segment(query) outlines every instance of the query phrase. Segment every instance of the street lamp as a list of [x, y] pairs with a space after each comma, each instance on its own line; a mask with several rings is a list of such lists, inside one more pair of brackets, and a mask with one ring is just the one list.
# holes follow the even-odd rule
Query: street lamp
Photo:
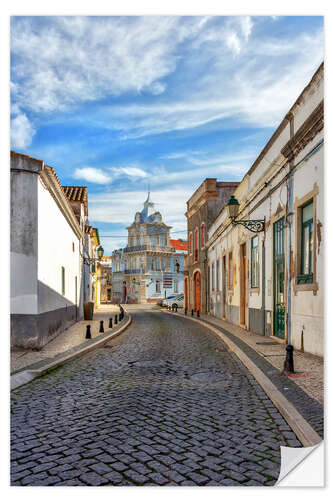
[[104, 254], [104, 250], [102, 246], [99, 246], [98, 250], [97, 251], [98, 259], [101, 260]]
[[97, 250], [97, 258], [82, 256], [83, 258], [84, 264], [91, 265], [91, 264], [95, 264], [96, 261], [100, 261], [102, 258], [104, 254], [104, 250], [103, 247], [99, 246]]
[[227, 205], [229, 214], [229, 218], [231, 219], [233, 225], [239, 224], [244, 226], [250, 231], [256, 233], [260, 232], [265, 231], [265, 219], [253, 220], [236, 220], [239, 210], [240, 205], [238, 201], [232, 194]]

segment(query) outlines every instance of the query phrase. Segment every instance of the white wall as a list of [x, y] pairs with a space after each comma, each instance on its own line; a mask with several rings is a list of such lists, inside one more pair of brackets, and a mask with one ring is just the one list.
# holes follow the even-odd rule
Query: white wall
[[[39, 179], [38, 188], [38, 279], [46, 288], [42, 287], [42, 295], [39, 301], [39, 313], [50, 311], [69, 305], [75, 305], [75, 277], [77, 277], [77, 306], [80, 300], [81, 279], [79, 245], [79, 240], [75, 234], [48, 190], [43, 185]], [[62, 297], [62, 273], [61, 271], [62, 265], [65, 269], [65, 295]], [[71, 247], [74, 242], [74, 253]]]

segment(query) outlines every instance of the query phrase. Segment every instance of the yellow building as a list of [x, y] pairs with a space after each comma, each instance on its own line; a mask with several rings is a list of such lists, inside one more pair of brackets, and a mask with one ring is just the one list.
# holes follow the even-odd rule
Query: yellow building
[[91, 266], [92, 282], [92, 300], [95, 306], [95, 310], [100, 304], [101, 292], [101, 278], [102, 274], [101, 269], [101, 265], [98, 261], [97, 250], [100, 245], [99, 233], [97, 228], [92, 228], [91, 234], [92, 250], [92, 258], [96, 259]]

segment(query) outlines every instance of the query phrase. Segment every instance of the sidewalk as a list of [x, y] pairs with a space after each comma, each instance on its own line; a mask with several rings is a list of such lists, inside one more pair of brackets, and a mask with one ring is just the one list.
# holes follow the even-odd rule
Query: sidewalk
[[104, 330], [108, 330], [109, 318], [114, 318], [115, 314], [119, 314], [119, 306], [112, 304], [102, 304], [94, 311], [93, 320], [83, 320], [76, 323], [61, 333], [54, 339], [47, 344], [39, 351], [28, 350], [19, 348], [15, 348], [11, 350], [11, 373], [21, 370], [30, 365], [37, 362], [48, 359], [52, 360], [56, 356], [77, 346], [85, 342], [86, 325], [91, 324], [91, 334], [93, 339], [100, 335], [99, 330], [101, 320], [104, 320]]
[[[234, 336], [241, 340], [262, 356], [274, 367], [281, 371], [283, 370], [284, 363], [286, 355], [286, 345], [276, 342], [271, 338], [259, 335], [223, 320], [210, 315], [200, 315], [201, 319], [224, 329]], [[296, 384], [311, 397], [318, 401], [322, 406], [324, 403], [324, 359], [310, 354], [295, 350], [294, 353], [294, 362], [295, 376], [291, 376], [292, 381]]]

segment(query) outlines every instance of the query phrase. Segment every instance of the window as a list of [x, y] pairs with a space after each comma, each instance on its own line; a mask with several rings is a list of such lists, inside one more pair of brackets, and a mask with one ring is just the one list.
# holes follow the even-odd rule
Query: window
[[194, 259], [196, 261], [198, 261], [198, 229], [195, 230], [194, 243], [194, 254], [195, 252]]
[[190, 232], [189, 235], [189, 255], [193, 254], [192, 253], [192, 232]]
[[220, 287], [220, 282], [219, 277], [220, 269], [219, 271], [220, 266], [220, 262], [218, 259], [216, 262], [216, 290], [219, 291]]
[[251, 240], [251, 288], [258, 288], [259, 286], [259, 247], [258, 236], [254, 236]]
[[177, 293], [179, 292], [178, 280], [175, 280], [174, 283], [174, 292]]
[[309, 201], [311, 202], [301, 208], [301, 252], [300, 273], [297, 277], [297, 284], [304, 284], [313, 282], [313, 200]]
[[205, 244], [205, 227], [204, 223], [201, 224], [200, 233], [200, 244], [201, 248], [203, 248]]
[[72, 250], [74, 253], [75, 249], [75, 245], [73, 241], [72, 243]]
[[156, 293], [160, 293], [161, 291], [161, 285], [160, 281], [156, 281]]
[[63, 267], [61, 267], [61, 274], [62, 290], [62, 295], [65, 295], [65, 268]]
[[231, 289], [233, 288], [233, 267], [232, 252], [229, 252], [228, 261], [228, 288]]

